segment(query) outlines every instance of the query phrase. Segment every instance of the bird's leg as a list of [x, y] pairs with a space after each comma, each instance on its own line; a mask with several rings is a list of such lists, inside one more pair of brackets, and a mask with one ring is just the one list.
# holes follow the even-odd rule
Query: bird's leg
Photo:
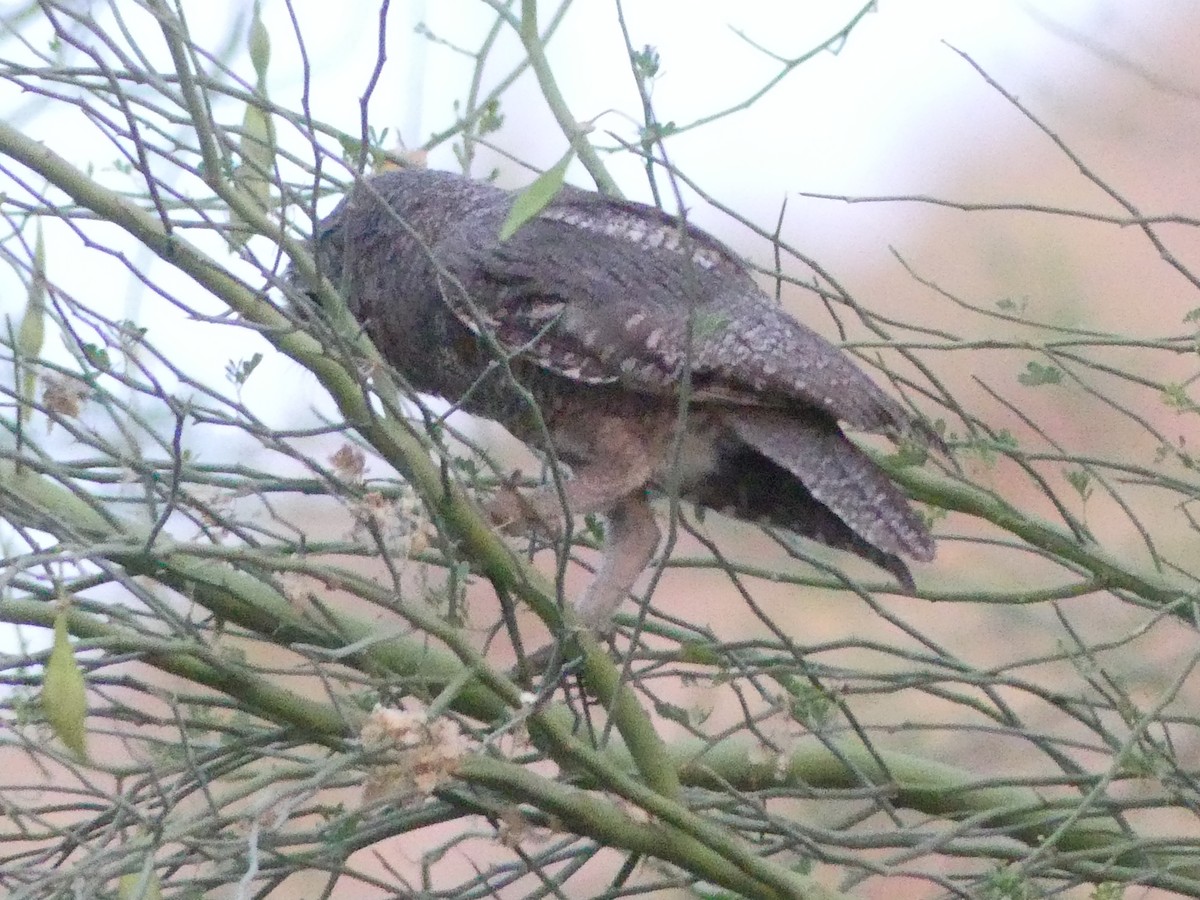
[[[556, 535], [566, 517], [602, 513], [608, 518], [602, 562], [595, 579], [576, 606], [583, 624], [598, 631], [607, 630], [612, 616], [656, 550], [660, 534], [644, 491], [653, 476], [657, 448], [652, 440], [666, 441], [660, 434], [631, 429], [626, 421], [616, 417], [589, 421], [586, 439], [594, 453], [586, 464], [576, 467], [573, 476], [563, 483], [562, 495], [554, 485], [523, 494], [510, 485], [502, 490], [487, 507], [492, 520], [509, 532], [535, 529]], [[660, 431], [670, 437], [669, 422]], [[583, 443], [579, 437], [567, 434], [568, 438]]]
[[561, 493], [555, 484], [522, 493], [511, 483], [504, 485], [487, 505], [486, 509], [493, 523], [510, 534], [519, 534], [534, 530], [554, 536], [560, 533], [566, 517], [608, 512], [632, 492], [645, 486], [653, 477], [654, 456], [643, 435], [635, 433], [620, 419], [605, 418], [590, 422], [586, 438], [572, 437], [575, 443], [589, 443], [592, 457], [586, 464], [574, 467], [574, 475], [563, 482]]
[[649, 563], [658, 545], [661, 533], [643, 489], [639, 488], [625, 497], [609, 512], [602, 561], [596, 576], [576, 605], [576, 612], [582, 624], [596, 632], [605, 632], [609, 629], [613, 615], [631, 591], [633, 584]]
[[588, 467], [564, 482], [562, 492], [554, 485], [523, 492], [510, 482], [502, 486], [485, 508], [493, 524], [510, 534], [518, 535], [535, 530], [554, 538], [561, 534], [566, 515], [574, 516], [608, 512], [635, 485], [639, 487], [644, 483], [610, 468]]
[[496, 494], [486, 505], [486, 511], [493, 524], [507, 534], [518, 535], [533, 531], [541, 532], [552, 538], [557, 538], [561, 532], [563, 519], [561, 499], [556, 489], [538, 490], [523, 494], [515, 485], [520, 473], [514, 473], [512, 477], [502, 484]]

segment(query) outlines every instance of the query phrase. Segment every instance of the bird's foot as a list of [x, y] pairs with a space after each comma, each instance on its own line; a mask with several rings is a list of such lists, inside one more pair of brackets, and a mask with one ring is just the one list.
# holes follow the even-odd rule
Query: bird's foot
[[487, 503], [485, 508], [489, 518], [495, 527], [510, 535], [522, 535], [534, 532], [549, 538], [557, 538], [561, 533], [561, 521], [541, 507], [545, 504], [538, 502], [541, 497], [532, 497], [518, 490], [514, 483], [519, 476], [515, 475], [500, 487], [495, 496]]

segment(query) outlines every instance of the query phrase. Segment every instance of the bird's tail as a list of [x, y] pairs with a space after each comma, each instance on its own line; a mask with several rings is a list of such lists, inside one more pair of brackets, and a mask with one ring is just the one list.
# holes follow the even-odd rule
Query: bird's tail
[[740, 410], [729, 424], [744, 444], [722, 470], [729, 476], [712, 479], [703, 503], [714, 508], [731, 507], [740, 517], [764, 519], [801, 535], [856, 554], [893, 573], [910, 590], [914, 583], [901, 554], [926, 562], [934, 557], [935, 547], [928, 528], [889, 477], [843, 434], [835, 421], [823, 415], [798, 416], [767, 411]]

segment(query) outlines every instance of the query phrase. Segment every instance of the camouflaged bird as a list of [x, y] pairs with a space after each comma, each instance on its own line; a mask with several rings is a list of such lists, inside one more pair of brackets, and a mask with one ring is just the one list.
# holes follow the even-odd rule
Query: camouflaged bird
[[[603, 630], [656, 550], [661, 535], [647, 497], [653, 492], [675, 488], [682, 499], [748, 520], [771, 524], [872, 561], [912, 590], [913, 581], [901, 554], [925, 561], [935, 556], [931, 533], [886, 475], [844, 435], [839, 425], [896, 436], [923, 432], [923, 427], [858, 369], [847, 355], [783, 312], [755, 283], [743, 261], [713, 237], [653, 207], [567, 188], [504, 242], [498, 238], [516, 194], [441, 171], [405, 169], [366, 178], [319, 227], [313, 242], [318, 263], [380, 350], [415, 390], [444, 398], [471, 413], [497, 421], [526, 443], [552, 452], [572, 469], [564, 494], [571, 515], [602, 514], [607, 522], [603, 564], [576, 609], [582, 622]], [[564, 521], [562, 498], [553, 487], [524, 494], [503, 490], [488, 508], [494, 520], [512, 530], [556, 527]]]

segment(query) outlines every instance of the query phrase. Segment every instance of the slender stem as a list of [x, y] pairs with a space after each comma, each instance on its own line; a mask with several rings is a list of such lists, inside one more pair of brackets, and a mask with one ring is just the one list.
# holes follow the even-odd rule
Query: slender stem
[[[522, 0], [522, 12], [519, 24], [514, 23], [529, 59], [543, 96], [563, 133], [601, 192], [614, 197], [622, 197], [623, 194], [587, 136], [590, 130], [580, 125], [571, 112], [568, 104], [560, 89], [554, 72], [545, 54], [545, 47], [537, 26], [537, 0]], [[506, 10], [504, 14], [512, 20]]]

